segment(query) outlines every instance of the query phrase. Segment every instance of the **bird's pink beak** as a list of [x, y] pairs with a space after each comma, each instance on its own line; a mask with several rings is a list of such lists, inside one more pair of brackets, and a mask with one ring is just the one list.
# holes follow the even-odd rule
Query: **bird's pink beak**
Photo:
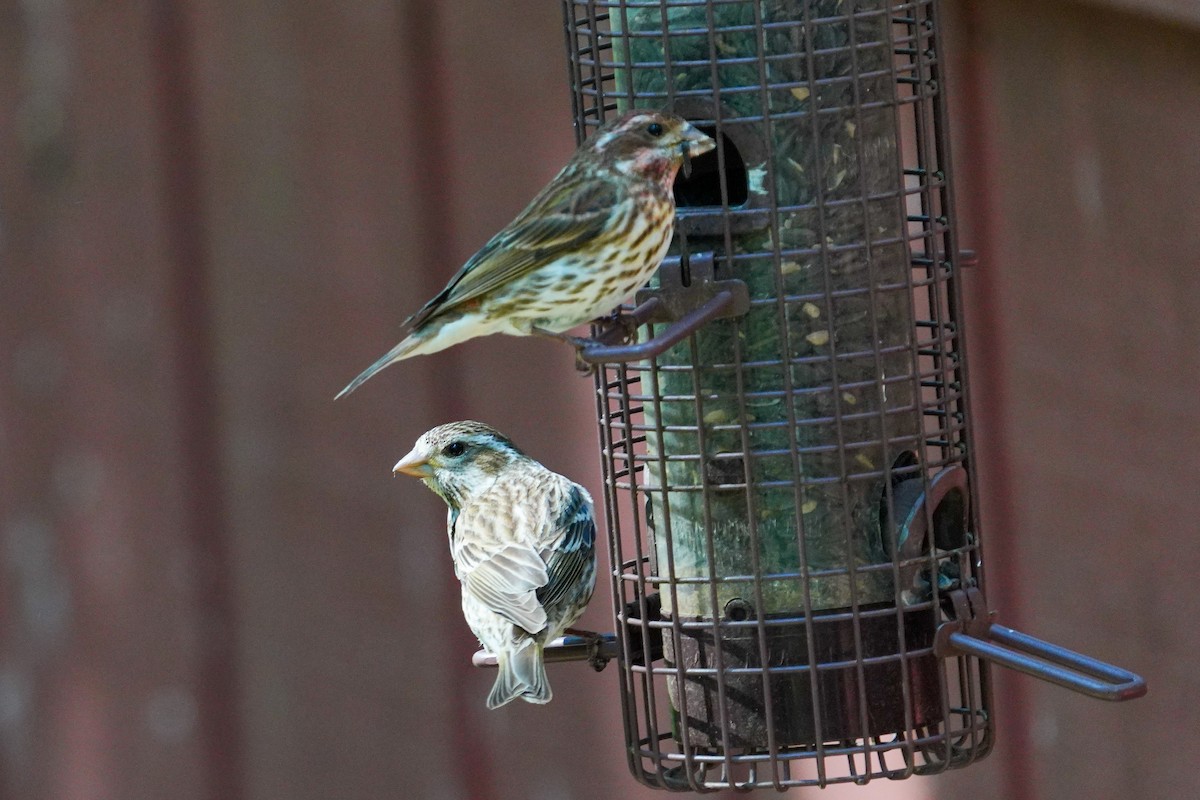
[[433, 475], [433, 470], [428, 464], [426, 457], [420, 453], [415, 449], [402, 458], [393, 468], [393, 473], [398, 474], [402, 473], [408, 475], [421, 478], [427, 478]]
[[714, 149], [716, 145], [715, 140], [689, 122], [682, 132], [682, 141], [681, 146], [687, 158], [695, 158]]

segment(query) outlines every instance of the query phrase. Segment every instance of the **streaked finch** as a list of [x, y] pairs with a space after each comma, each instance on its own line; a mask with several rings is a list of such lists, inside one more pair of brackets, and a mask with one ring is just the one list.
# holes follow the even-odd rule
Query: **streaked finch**
[[339, 392], [338, 397], [348, 394], [381, 369], [410, 356], [433, 353], [469, 339], [494, 333], [562, 336], [563, 332], [606, 314], [649, 280], [664, 258], [674, 229], [675, 207], [672, 189], [676, 174], [684, 160], [710, 151], [716, 142], [683, 119], [673, 114], [641, 110], [630, 112], [605, 124], [581, 145], [568, 163], [516, 218], [473, 255], [443, 290], [403, 323], [408, 336]]
[[449, 505], [448, 529], [455, 572], [462, 585], [462, 608], [466, 621], [483, 646], [497, 655], [499, 674], [487, 699], [488, 708], [495, 709], [517, 698], [542, 705], [553, 697], [544, 667], [543, 646], [575, 622], [592, 596], [595, 580], [595, 528], [592, 500], [586, 490], [523, 454], [508, 438], [481, 422], [464, 421], [438, 426], [420, 436], [412, 450], [394, 466], [394, 472], [417, 476]]

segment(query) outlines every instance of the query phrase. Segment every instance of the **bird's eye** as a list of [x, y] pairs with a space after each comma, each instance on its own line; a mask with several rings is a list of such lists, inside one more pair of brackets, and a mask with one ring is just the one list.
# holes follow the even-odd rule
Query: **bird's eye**
[[443, 448], [443, 453], [448, 456], [455, 457], [462, 455], [465, 451], [466, 447], [464, 443], [456, 440], [450, 443]]
[[664, 128], [662, 124], [655, 122], [648, 125], [646, 129], [651, 136], [657, 137], [662, 136], [664, 132]]

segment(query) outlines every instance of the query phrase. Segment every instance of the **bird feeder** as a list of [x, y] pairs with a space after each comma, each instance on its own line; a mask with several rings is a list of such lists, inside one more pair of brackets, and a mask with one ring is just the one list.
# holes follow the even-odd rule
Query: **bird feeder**
[[983, 758], [993, 745], [991, 661], [1106, 699], [1128, 699], [1146, 691], [1138, 676], [1002, 627], [989, 609], [978, 507], [959, 277], [971, 261], [957, 243], [936, 0], [563, 0], [577, 133], [581, 140], [610, 117], [635, 107], [668, 108], [690, 119], [719, 143], [677, 182], [678, 217], [672, 254], [620, 324], [597, 327], [581, 358], [595, 367], [616, 626], [615, 645], [629, 764], [641, 782], [666, 789], [783, 788], [936, 773]]

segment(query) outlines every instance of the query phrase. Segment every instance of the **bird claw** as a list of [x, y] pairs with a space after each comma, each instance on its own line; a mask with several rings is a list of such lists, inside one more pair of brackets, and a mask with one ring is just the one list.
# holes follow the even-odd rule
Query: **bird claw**
[[602, 671], [610, 661], [608, 657], [602, 654], [601, 648], [604, 642], [604, 636], [595, 632], [571, 628], [567, 628], [564, 633], [582, 638], [587, 640], [588, 652], [587, 663], [597, 672]]
[[[601, 328], [603, 333], [607, 334], [614, 328], [620, 328], [622, 332], [619, 341], [621, 343], [628, 343], [634, 341], [640, 324], [634, 315], [618, 307], [608, 315], [594, 320], [592, 324]], [[606, 334], [605, 339], [610, 339]]]
[[585, 375], [591, 375], [596, 373], [598, 366], [583, 359], [583, 351], [592, 345], [609, 346], [631, 343], [637, 341], [637, 331], [641, 323], [635, 315], [617, 307], [611, 314], [592, 320], [591, 324], [598, 334], [592, 338], [557, 336], [571, 343], [576, 349], [576, 370]]
[[[575, 369], [584, 376], [588, 376], [594, 374], [597, 368], [596, 365], [587, 362], [583, 357], [583, 350], [586, 345], [576, 345], [575, 354]], [[592, 340], [584, 340], [590, 344]]]

